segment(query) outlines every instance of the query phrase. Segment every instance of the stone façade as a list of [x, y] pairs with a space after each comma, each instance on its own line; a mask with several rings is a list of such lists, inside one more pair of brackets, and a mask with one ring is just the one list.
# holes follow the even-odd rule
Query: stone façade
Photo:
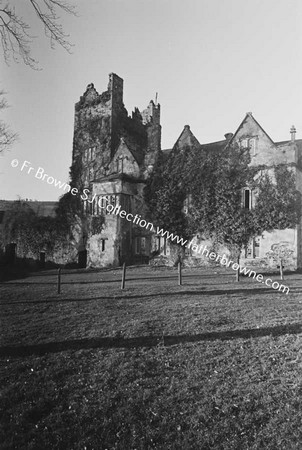
[[[225, 140], [200, 145], [187, 124], [174, 145], [181, 149], [193, 146], [201, 151], [206, 150], [213, 152], [218, 155], [229, 145], [234, 144], [250, 148], [251, 158], [251, 165], [261, 167], [263, 172], [272, 173], [275, 166], [280, 165], [285, 165], [294, 173], [296, 181], [296, 188], [302, 195], [302, 140], [295, 137], [296, 130], [292, 127], [290, 131], [291, 139], [280, 142], [274, 142], [253, 116], [252, 112], [248, 112], [234, 134], [230, 133], [225, 134]], [[251, 241], [249, 247], [242, 252], [241, 263], [248, 267], [255, 267], [276, 268], [279, 263], [272, 255], [272, 250], [277, 246], [281, 246], [289, 250], [290, 256], [286, 262], [286, 269], [296, 269], [302, 267], [302, 217], [300, 222], [295, 228], [266, 232]], [[205, 241], [201, 236], [195, 236], [192, 242], [196, 245], [205, 245], [209, 249], [219, 254], [230, 256], [228, 249], [209, 240]], [[191, 250], [187, 256], [185, 263], [189, 265], [207, 265], [212, 264], [207, 257]], [[160, 263], [171, 263], [171, 248], [169, 252], [161, 253]], [[253, 207], [256, 197], [252, 192], [250, 207]], [[166, 155], [171, 154], [171, 150], [165, 150]]]
[[[78, 221], [72, 244], [73, 250], [69, 252], [64, 251], [50, 257], [56, 264], [79, 263], [83, 266], [103, 267], [120, 265], [124, 262], [129, 264], [147, 262], [155, 264], [173, 264], [177, 257], [173, 246], [143, 228], [116, 215], [107, 214], [98, 205], [98, 199], [103, 198], [111, 204], [118, 205], [127, 212], [145, 217], [146, 209], [143, 192], [147, 178], [152, 175], [152, 168], [157, 156], [160, 151], [167, 157], [172, 154], [171, 149], [161, 150], [160, 105], [151, 100], [145, 110], [141, 111], [136, 107], [130, 117], [123, 103], [123, 80], [115, 74], [110, 74], [107, 91], [99, 94], [92, 83], [87, 86], [86, 90], [75, 105], [71, 177], [71, 185], [77, 188], [79, 192], [88, 192], [86, 200], [82, 202], [85, 220]], [[212, 151], [218, 154], [230, 143], [235, 142], [241, 145], [245, 142], [253, 142], [252, 165], [262, 165], [268, 171], [278, 164], [284, 164], [290, 167], [295, 174], [297, 188], [302, 194], [302, 141], [295, 138], [295, 130], [291, 129], [291, 139], [275, 143], [251, 114], [248, 112], [235, 132], [225, 134], [225, 139], [207, 144], [200, 144], [187, 124], [173, 146], [180, 149], [189, 147]], [[281, 230], [263, 234], [258, 241], [257, 255], [253, 241], [250, 249], [242, 254], [242, 261], [248, 266], [269, 266], [274, 264], [267, 255], [275, 244], [286, 244], [292, 251], [290, 267], [294, 269], [302, 266], [302, 222], [295, 229]], [[202, 265], [210, 263], [207, 259], [191, 251], [186, 258], [186, 265]], [[202, 243], [220, 253], [229, 253], [222, 247], [213, 249], [213, 243], [203, 241], [201, 236], [196, 236], [193, 241], [198, 245]], [[0, 208], [0, 213], [5, 213], [10, 202], [6, 202], [5, 208]], [[47, 215], [47, 208], [40, 208], [41, 215]]]
[[[86, 258], [86, 265], [99, 267], [146, 261], [150, 253], [150, 232], [145, 232], [138, 226], [115, 215], [106, 214], [106, 209], [99, 207], [99, 201], [106, 201], [117, 206], [121, 206], [127, 213], [144, 215], [145, 207], [143, 196], [143, 191], [147, 178], [151, 171], [158, 153], [161, 149], [160, 105], [155, 103], [151, 100], [147, 108], [141, 112], [137, 107], [130, 117], [123, 103], [123, 80], [115, 74], [109, 74], [108, 90], [99, 95], [93, 84], [89, 84], [85, 92], [75, 106], [75, 112], [72, 165], [72, 183], [80, 192], [85, 191], [89, 197], [85, 201], [83, 206], [86, 215], [91, 218], [83, 229], [83, 241], [87, 244], [80, 250]], [[102, 229], [96, 232], [91, 228], [92, 217], [103, 216]], [[145, 243], [144, 254], [140, 252], [142, 243]]]

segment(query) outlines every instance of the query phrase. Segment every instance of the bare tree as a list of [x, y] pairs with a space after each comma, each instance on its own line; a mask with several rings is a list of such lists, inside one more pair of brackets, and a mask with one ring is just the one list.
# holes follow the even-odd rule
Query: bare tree
[[[4, 58], [7, 64], [13, 59], [17, 62], [22, 61], [32, 68], [37, 68], [37, 61], [31, 56], [31, 45], [32, 41], [35, 37], [30, 34], [31, 27], [19, 14], [16, 10], [17, 8], [8, 4], [8, 1], [3, 5], [4, 1], [0, 0], [0, 35]], [[75, 7], [64, 0], [27, 0], [29, 7], [33, 8], [38, 18], [44, 27], [45, 34], [50, 40], [52, 49], [55, 43], [57, 43], [70, 53], [71, 48], [71, 44], [60, 23], [59, 13], [62, 12], [75, 15]]]
[[[12, 131], [6, 123], [1, 120], [0, 121], [0, 153], [5, 150], [10, 148], [10, 147], [17, 138], [17, 134]], [[0, 111], [1, 111], [9, 106], [8, 105], [5, 98], [4, 97], [5, 93], [4, 91], [0, 91]]]

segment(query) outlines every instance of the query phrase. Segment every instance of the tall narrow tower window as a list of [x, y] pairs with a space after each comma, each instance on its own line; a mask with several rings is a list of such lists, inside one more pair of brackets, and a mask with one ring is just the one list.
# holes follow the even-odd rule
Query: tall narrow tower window
[[247, 209], [251, 209], [252, 205], [252, 193], [250, 189], [247, 188], [243, 190], [243, 208]]

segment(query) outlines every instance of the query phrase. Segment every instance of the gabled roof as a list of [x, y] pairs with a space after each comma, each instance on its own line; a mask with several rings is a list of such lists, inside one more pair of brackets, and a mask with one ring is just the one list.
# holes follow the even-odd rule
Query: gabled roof
[[127, 174], [123, 173], [114, 173], [109, 175], [101, 177], [92, 181], [92, 183], [100, 183], [117, 180], [126, 181], [128, 181], [134, 183], [147, 183], [145, 182], [147, 181], [142, 178], [137, 178]]
[[[198, 147], [196, 144], [196, 148], [207, 151], [215, 152], [219, 152], [225, 149], [229, 141], [226, 139], [223, 140], [214, 142], [212, 142], [204, 144], [199, 144], [198, 142]], [[163, 149], [162, 152], [165, 160], [166, 159], [167, 159], [171, 153], [173, 149]]]
[[117, 152], [119, 147], [120, 147], [121, 143], [124, 143], [129, 151], [132, 155], [136, 161], [139, 166], [143, 163], [144, 157], [144, 155], [142, 151], [140, 146], [132, 139], [128, 136], [124, 137], [125, 136], [121, 137], [120, 142], [117, 148], [115, 153]]
[[201, 150], [205, 150], [213, 152], [216, 152], [224, 150], [227, 145], [229, 141], [228, 142], [225, 138], [224, 140], [210, 143], [204, 144], [203, 144], [200, 146]]
[[0, 211], [7, 211], [11, 209], [16, 205], [20, 204], [28, 206], [31, 209], [39, 216], [47, 217], [48, 216], [55, 217], [55, 211], [58, 205], [58, 201], [45, 201], [29, 200], [25, 200], [21, 199], [19, 200], [0, 200]]
[[162, 149], [163, 161], [165, 162], [168, 158], [172, 151], [172, 148], [168, 149]]
[[274, 144], [273, 140], [271, 138], [267, 133], [257, 121], [253, 116], [251, 112], [247, 112], [245, 116], [241, 123], [234, 134], [231, 140], [230, 139], [230, 144], [232, 143], [236, 136], [238, 132], [246, 121], [247, 121], [248, 118], [252, 119], [255, 123], [263, 132], [268, 138], [271, 142], [273, 144]]
[[174, 145], [173, 148], [177, 147], [177, 146], [181, 148], [187, 145], [191, 147], [196, 147], [196, 148], [200, 146], [199, 142], [192, 132], [189, 125], [185, 125], [183, 130]]
[[[280, 146], [288, 144], [291, 144], [292, 143], [291, 139], [288, 140], [276, 142], [275, 143], [276, 146]], [[302, 144], [302, 139], [295, 139], [295, 141], [293, 143], [297, 145], [300, 148]]]

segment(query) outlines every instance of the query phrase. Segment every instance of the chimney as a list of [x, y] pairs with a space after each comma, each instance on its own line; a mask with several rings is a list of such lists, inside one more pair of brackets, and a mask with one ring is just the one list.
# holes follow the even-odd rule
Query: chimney
[[291, 137], [291, 141], [293, 142], [295, 141], [296, 129], [294, 125], [293, 125], [290, 130]]
[[228, 142], [232, 139], [233, 135], [233, 133], [229, 132], [224, 135], [224, 136], [227, 142]]

